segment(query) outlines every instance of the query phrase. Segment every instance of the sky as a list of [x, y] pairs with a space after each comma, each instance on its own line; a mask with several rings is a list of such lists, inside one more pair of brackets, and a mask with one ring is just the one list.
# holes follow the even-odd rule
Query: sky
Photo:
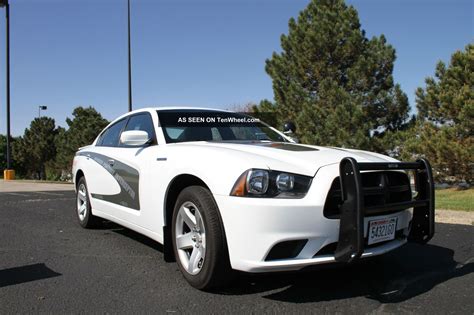
[[[310, 0], [132, 0], [132, 52], [133, 98], [134, 108], [154, 106], [195, 106], [232, 109], [250, 102], [258, 103], [262, 99], [273, 99], [271, 80], [264, 70], [265, 61], [275, 51], [280, 51], [280, 35], [288, 32], [288, 19], [297, 15]], [[13, 136], [20, 136], [38, 114], [38, 106], [45, 105], [49, 108], [41, 114], [53, 117], [58, 125], [66, 127], [65, 119], [72, 116], [72, 110], [78, 106], [93, 106], [110, 121], [128, 110], [127, 70], [127, 0], [10, 0], [11, 58], [11, 130]], [[348, 0], [358, 11], [361, 24], [368, 37], [384, 34], [397, 53], [394, 71], [395, 82], [399, 83], [409, 98], [411, 107], [415, 106], [415, 88], [424, 85], [424, 79], [434, 73], [436, 63], [440, 60], [448, 62], [452, 53], [463, 48], [474, 39], [474, 2], [469, 0]], [[0, 9], [0, 133], [5, 134], [5, 38], [4, 9]]]

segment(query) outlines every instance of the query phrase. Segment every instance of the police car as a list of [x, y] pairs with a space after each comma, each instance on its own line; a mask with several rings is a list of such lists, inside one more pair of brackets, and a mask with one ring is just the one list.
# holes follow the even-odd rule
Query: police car
[[73, 174], [77, 198], [77, 216], [79, 224], [85, 228], [97, 227], [105, 219], [118, 223], [163, 244], [164, 260], [176, 262], [187, 281], [196, 288], [206, 289], [227, 284], [236, 270], [252, 273], [295, 270], [312, 265], [340, 262], [347, 264], [363, 258], [382, 254], [396, 249], [409, 241], [427, 243], [434, 233], [434, 192], [431, 168], [428, 161], [401, 162], [384, 155], [358, 150], [299, 144], [287, 134], [293, 130], [281, 132], [259, 120], [244, 114], [218, 110], [187, 108], [147, 108], [124, 114], [108, 125], [91, 145], [78, 149], [73, 162]]

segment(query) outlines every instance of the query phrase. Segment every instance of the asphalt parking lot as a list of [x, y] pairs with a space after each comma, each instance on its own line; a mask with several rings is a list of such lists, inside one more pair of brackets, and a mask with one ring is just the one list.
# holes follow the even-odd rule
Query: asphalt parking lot
[[161, 247], [156, 243], [134, 232], [111, 223], [100, 229], [84, 230], [76, 223], [73, 191], [55, 191], [37, 192], [0, 192], [0, 313], [148, 313], [152, 312], [203, 313], [370, 313], [447, 313], [474, 314], [474, 225], [437, 224], [435, 238], [426, 246], [410, 244], [389, 254], [346, 267], [322, 267], [305, 272], [254, 276], [244, 274], [228, 289], [210, 293], [195, 290], [186, 283], [175, 264], [164, 262]]

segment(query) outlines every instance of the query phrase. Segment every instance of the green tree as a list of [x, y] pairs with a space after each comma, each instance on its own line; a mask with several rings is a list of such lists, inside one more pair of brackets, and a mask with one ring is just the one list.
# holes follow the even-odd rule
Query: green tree
[[0, 176], [3, 176], [3, 170], [6, 169], [7, 165], [6, 160], [6, 136], [0, 134], [0, 172], [1, 172]]
[[441, 61], [436, 65], [435, 78], [429, 77], [425, 80], [426, 88], [418, 88], [416, 92], [416, 100], [419, 117], [431, 122], [439, 126], [443, 125], [455, 128], [459, 138], [472, 137], [474, 126], [474, 45], [470, 44], [465, 47], [464, 51], [456, 51], [451, 57], [449, 68]]
[[57, 133], [57, 130], [55, 126], [55, 120], [51, 118], [43, 116], [43, 117], [34, 119], [31, 123], [29, 128], [25, 129], [24, 135], [13, 143], [13, 158], [16, 163], [20, 163], [25, 169], [26, 175], [39, 179], [46, 179], [46, 163], [54, 159], [56, 154], [55, 138]]
[[68, 130], [62, 129], [58, 130], [57, 136], [55, 140], [58, 151], [55, 162], [55, 168], [59, 170], [70, 172], [71, 170], [73, 157], [78, 148], [91, 144], [103, 128], [109, 123], [104, 117], [92, 107], [77, 107], [72, 111], [73, 119], [67, 118], [66, 122], [68, 126]]
[[[3, 176], [3, 171], [7, 168], [6, 147], [6, 136], [0, 134], [0, 176]], [[22, 164], [12, 159], [12, 167], [15, 171], [18, 176], [20, 176], [24, 175], [24, 168]], [[11, 144], [10, 142], [11, 147], [13, 147], [15, 142], [19, 140], [19, 138], [15, 137], [11, 137]]]
[[280, 130], [282, 129], [281, 121], [280, 121], [278, 116], [275, 110], [275, 107], [273, 103], [266, 99], [264, 99], [258, 104], [252, 104], [252, 106], [248, 108], [248, 112], [254, 117], [258, 118], [264, 122]]
[[448, 67], [441, 61], [437, 64], [434, 78], [430, 77], [425, 80], [426, 88], [417, 88], [416, 97], [419, 123], [409, 132], [416, 136], [408, 139], [404, 146], [402, 155], [415, 157], [423, 156], [431, 160], [435, 170], [435, 174], [439, 180], [450, 180], [454, 181], [465, 180], [472, 183], [474, 176], [474, 136], [473, 132], [474, 122], [474, 45], [468, 44], [463, 51], [456, 51], [452, 56]]
[[313, 0], [299, 15], [298, 19], [291, 18], [289, 22], [289, 34], [281, 36], [282, 53], [273, 52], [272, 58], [266, 61], [266, 71], [272, 79], [275, 101], [274, 105], [265, 100], [256, 111], [274, 111], [280, 125], [286, 120], [293, 120], [298, 126], [297, 134], [302, 142], [324, 145], [333, 145], [363, 148], [371, 148], [370, 137], [374, 130], [382, 131], [403, 129], [408, 117], [409, 106], [407, 98], [399, 86], [394, 84], [392, 74], [395, 57], [395, 49], [387, 43], [384, 35], [367, 39], [361, 27], [357, 12], [352, 6], [347, 6], [343, 0]]

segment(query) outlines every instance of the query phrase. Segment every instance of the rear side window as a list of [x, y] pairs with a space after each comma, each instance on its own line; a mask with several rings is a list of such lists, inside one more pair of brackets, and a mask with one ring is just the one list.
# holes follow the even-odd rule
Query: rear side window
[[128, 121], [127, 125], [124, 131], [137, 130], [145, 131], [148, 133], [149, 139], [152, 139], [152, 143], [156, 145], [155, 136], [155, 132], [153, 122], [150, 114], [148, 113], [141, 113], [143, 114], [139, 114], [131, 116]]
[[125, 125], [127, 120], [125, 119], [124, 119], [117, 122], [106, 129], [102, 134], [99, 139], [97, 143], [97, 146], [107, 146], [111, 147], [118, 146], [120, 136], [121, 132]]

